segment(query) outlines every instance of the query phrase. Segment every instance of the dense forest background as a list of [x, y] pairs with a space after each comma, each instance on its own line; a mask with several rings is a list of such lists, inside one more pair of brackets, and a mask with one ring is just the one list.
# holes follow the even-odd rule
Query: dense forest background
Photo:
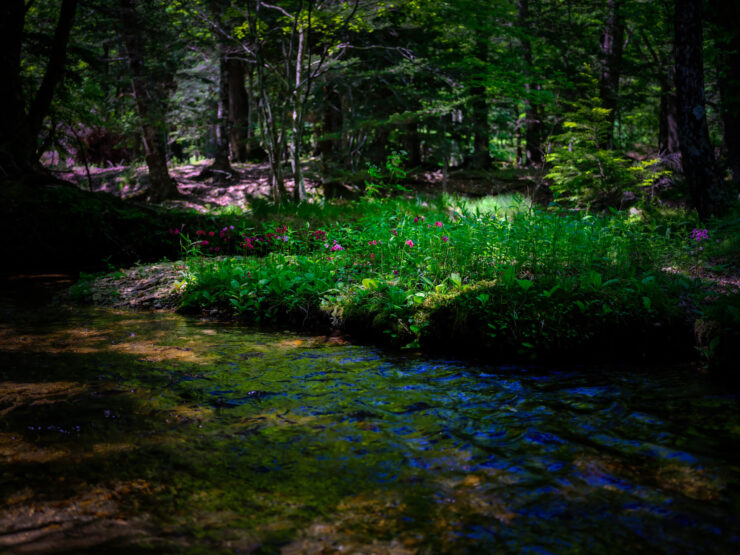
[[736, 1], [550, 0], [436, 1], [291, 0], [271, 3], [258, 0], [6, 0], [0, 8], [3, 88], [0, 106], [0, 166], [3, 179], [38, 179], [39, 173], [68, 165], [113, 165], [145, 159], [149, 172], [149, 200], [161, 201], [179, 194], [168, 167], [197, 157], [214, 159], [203, 174], [217, 186], [235, 178], [232, 162], [269, 161], [272, 200], [306, 199], [305, 172], [320, 183], [327, 198], [342, 192], [342, 185], [404, 168], [440, 172], [444, 183], [451, 169], [488, 172], [523, 166], [552, 193], [574, 203], [619, 206], [627, 199], [662, 194], [667, 190], [686, 197], [703, 218], [722, 212], [740, 180], [740, 7]]

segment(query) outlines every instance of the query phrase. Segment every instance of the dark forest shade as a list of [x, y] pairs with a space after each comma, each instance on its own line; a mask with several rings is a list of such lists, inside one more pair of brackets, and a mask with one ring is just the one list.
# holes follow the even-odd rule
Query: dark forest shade
[[727, 192], [717, 176], [713, 151], [708, 132], [704, 93], [702, 33], [702, 0], [675, 0], [675, 80], [677, 93], [679, 132], [683, 169], [687, 180], [694, 205], [702, 220], [724, 211]]

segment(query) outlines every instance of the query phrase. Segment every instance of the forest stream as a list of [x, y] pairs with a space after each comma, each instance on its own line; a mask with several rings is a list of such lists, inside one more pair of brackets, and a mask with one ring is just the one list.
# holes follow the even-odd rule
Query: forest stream
[[740, 416], [737, 396], [687, 367], [496, 366], [392, 353], [331, 338], [259, 331], [161, 312], [136, 312], [52, 303], [42, 294], [29, 294], [21, 280], [4, 291], [0, 305], [0, 547], [3, 553], [397, 553], [737, 553], [740, 549]]

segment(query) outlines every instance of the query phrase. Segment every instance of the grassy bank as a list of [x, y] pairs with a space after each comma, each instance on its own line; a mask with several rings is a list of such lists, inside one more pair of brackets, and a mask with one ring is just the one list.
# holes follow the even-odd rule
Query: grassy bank
[[[675, 217], [657, 223], [641, 214], [599, 215], [533, 208], [525, 204], [500, 206], [489, 200], [468, 205], [442, 198], [434, 203], [418, 201], [377, 201], [354, 204], [350, 217], [342, 219], [333, 208], [305, 207], [296, 211], [275, 213], [273, 222], [206, 231], [182, 239], [189, 252], [183, 307], [187, 309], [220, 308], [251, 322], [339, 328], [361, 338], [396, 346], [479, 355], [497, 359], [570, 357], [599, 358], [646, 356], [672, 358], [694, 356], [695, 321], [702, 321], [704, 306], [714, 307], [712, 296], [699, 280], [687, 277], [683, 271], [706, 260], [709, 246], [732, 249], [722, 241], [696, 233], [695, 223]], [[719, 353], [720, 335], [727, 342], [728, 330], [737, 329], [733, 310], [721, 310], [725, 322], [720, 329], [709, 323], [700, 346], [708, 357]]]

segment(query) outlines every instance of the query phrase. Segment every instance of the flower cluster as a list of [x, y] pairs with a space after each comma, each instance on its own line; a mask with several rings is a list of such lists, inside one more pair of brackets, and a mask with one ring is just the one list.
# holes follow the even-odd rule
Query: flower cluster
[[700, 242], [709, 238], [708, 229], [702, 229], [694, 228], [691, 234], [691, 238], [697, 242]]

